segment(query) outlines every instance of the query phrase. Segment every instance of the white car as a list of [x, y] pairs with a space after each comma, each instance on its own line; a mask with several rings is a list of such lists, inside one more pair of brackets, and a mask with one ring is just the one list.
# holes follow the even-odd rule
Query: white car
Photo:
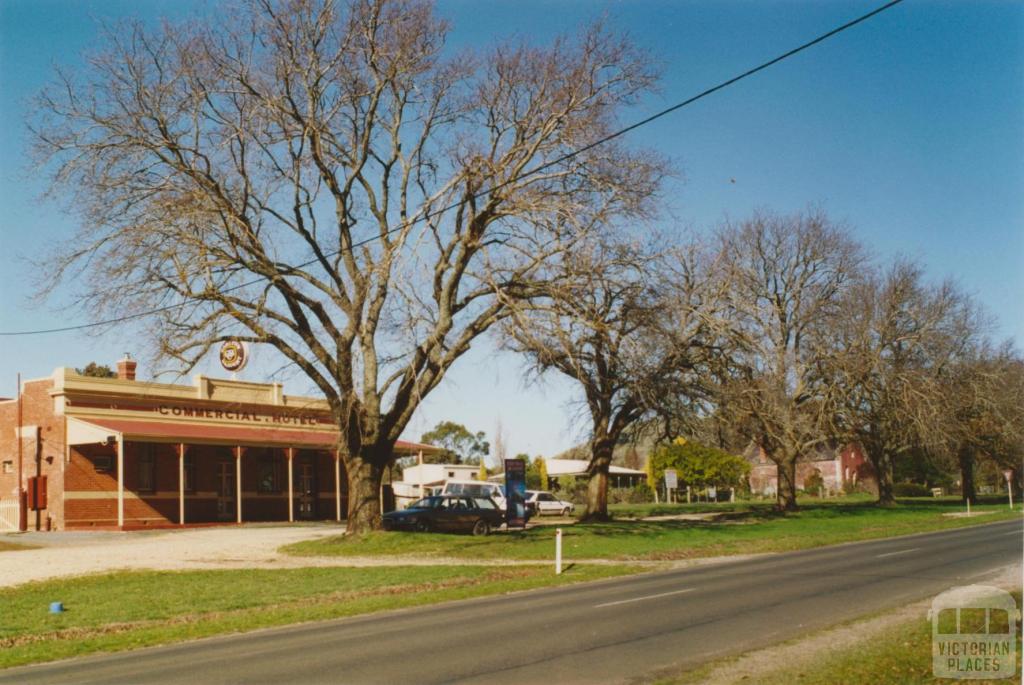
[[438, 495], [446, 496], [490, 497], [497, 505], [503, 511], [506, 507], [506, 499], [503, 485], [491, 482], [470, 480], [447, 480]]
[[552, 493], [545, 491], [536, 491], [528, 490], [526, 502], [527, 511], [535, 515], [552, 514], [566, 516], [570, 515], [574, 509], [574, 503], [558, 499]]

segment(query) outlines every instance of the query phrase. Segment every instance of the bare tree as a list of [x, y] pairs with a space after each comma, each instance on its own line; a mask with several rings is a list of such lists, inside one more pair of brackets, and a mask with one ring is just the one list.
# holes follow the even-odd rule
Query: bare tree
[[500, 416], [496, 419], [493, 436], [494, 452], [498, 468], [504, 471], [504, 465], [507, 458], [508, 460], [507, 438], [507, 434]]
[[832, 333], [840, 313], [840, 303], [845, 291], [853, 284], [864, 262], [863, 250], [844, 230], [818, 211], [788, 216], [760, 213], [738, 224], [727, 224], [719, 231], [721, 275], [728, 283], [732, 344], [729, 364], [720, 373], [718, 405], [737, 429], [761, 447], [778, 468], [778, 506], [786, 510], [796, 510], [796, 465], [801, 456], [833, 437], [831, 426], [837, 390], [821, 367], [821, 360], [831, 355]]
[[669, 279], [669, 268], [659, 268], [659, 256], [647, 249], [621, 242], [592, 245], [588, 251], [579, 250], [559, 264], [560, 272], [549, 279], [543, 295], [518, 308], [503, 326], [508, 347], [526, 355], [538, 373], [553, 371], [573, 379], [581, 389], [590, 424], [587, 504], [583, 520], [608, 520], [608, 474], [615, 447], [629, 430], [670, 392], [677, 395], [704, 352], [706, 323], [701, 292], [708, 282], [697, 277], [699, 266], [685, 261], [699, 253], [676, 252], [673, 275], [688, 273], [689, 279]]
[[937, 431], [960, 472], [961, 493], [964, 501], [976, 499], [975, 469], [980, 459], [992, 460], [999, 468], [1011, 471], [1011, 487], [1020, 480], [1021, 461], [1024, 454], [1024, 362], [1009, 343], [994, 349], [982, 340], [966, 350], [946, 371], [943, 380], [942, 411], [938, 414]]
[[421, 401], [476, 338], [506, 315], [506, 304], [529, 292], [539, 268], [615, 217], [640, 216], [662, 173], [659, 159], [609, 143], [566, 156], [615, 130], [618, 113], [652, 85], [655, 77], [644, 54], [598, 25], [546, 48], [506, 43], [485, 54], [450, 55], [443, 50], [447, 26], [420, 0], [258, 0], [214, 22], [168, 25], [151, 32], [138, 23], [113, 27], [79, 73], [58, 72], [55, 85], [41, 93], [31, 125], [40, 166], [52, 173], [52, 195], [81, 216], [81, 228], [53, 262], [47, 279], [84, 285], [80, 301], [101, 318], [161, 310], [143, 325], [178, 368], [190, 368], [215, 345], [230, 338], [271, 345], [323, 392], [341, 432], [340, 450], [348, 473], [348, 530], [355, 534], [380, 525], [379, 484], [394, 445]]
[[836, 348], [823, 364], [834, 371], [833, 380], [837, 387], [837, 416], [839, 429], [846, 439], [858, 442], [875, 469], [879, 485], [878, 502], [883, 505], [893, 505], [893, 462], [917, 449], [933, 450], [943, 448], [943, 407], [950, 389], [944, 381], [957, 357], [977, 339], [978, 330], [968, 300], [949, 282], [931, 288], [925, 283], [921, 266], [900, 260], [881, 274], [867, 276], [847, 292], [841, 316], [833, 329]]

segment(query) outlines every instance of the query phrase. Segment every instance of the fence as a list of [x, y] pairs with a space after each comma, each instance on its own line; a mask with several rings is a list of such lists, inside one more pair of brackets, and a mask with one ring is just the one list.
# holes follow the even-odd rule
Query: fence
[[17, 499], [11, 498], [0, 499], [0, 531], [17, 531], [19, 527], [19, 519], [20, 515], [19, 506]]

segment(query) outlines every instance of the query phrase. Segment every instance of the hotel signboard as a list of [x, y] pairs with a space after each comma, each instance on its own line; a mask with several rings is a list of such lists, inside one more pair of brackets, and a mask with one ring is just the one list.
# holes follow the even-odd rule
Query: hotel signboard
[[281, 411], [262, 411], [238, 410], [171, 404], [160, 404], [152, 410], [162, 417], [175, 418], [202, 418], [235, 422], [269, 424], [291, 426], [318, 426], [322, 423], [331, 421], [322, 421], [316, 414]]

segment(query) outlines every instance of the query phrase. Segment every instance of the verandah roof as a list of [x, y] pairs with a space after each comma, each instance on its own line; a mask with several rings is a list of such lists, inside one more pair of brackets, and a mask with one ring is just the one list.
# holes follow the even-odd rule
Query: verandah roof
[[[253, 447], [286, 447], [334, 450], [339, 436], [338, 431], [300, 430], [277, 427], [247, 426], [230, 426], [192, 422], [171, 422], [105, 418], [83, 419], [68, 417], [67, 445], [105, 443], [107, 436], [114, 435], [124, 441], [136, 441], [199, 444], [212, 444]], [[395, 454], [412, 455], [420, 452], [438, 452], [441, 448], [430, 445], [400, 441], [395, 444]]]

